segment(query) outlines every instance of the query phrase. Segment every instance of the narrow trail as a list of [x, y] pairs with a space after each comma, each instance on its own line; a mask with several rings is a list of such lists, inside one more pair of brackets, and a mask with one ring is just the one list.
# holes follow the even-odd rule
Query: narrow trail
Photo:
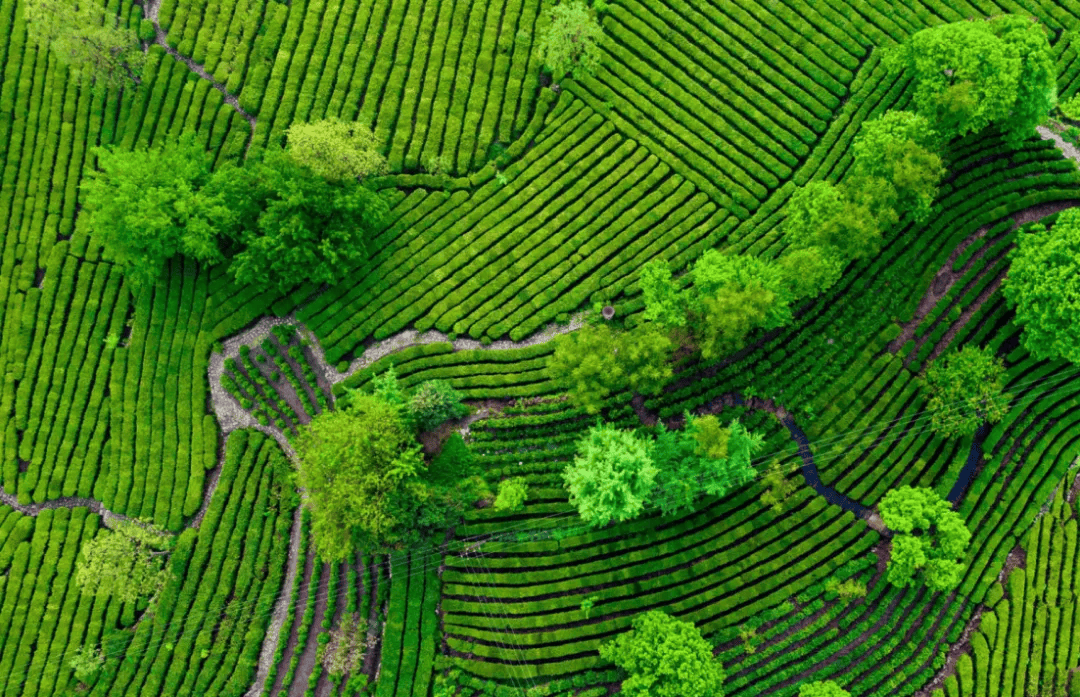
[[161, 0], [143, 0], [144, 17], [151, 22], [155, 30], [155, 38], [150, 43], [159, 45], [170, 55], [183, 64], [200, 77], [210, 82], [212, 87], [223, 95], [225, 103], [229, 105], [249, 123], [250, 129], [249, 135], [245, 148], [245, 158], [252, 144], [257, 124], [256, 117], [249, 113], [240, 106], [238, 96], [233, 94], [228, 91], [225, 84], [217, 81], [199, 64], [189, 57], [181, 55], [176, 49], [168, 45], [166, 32], [159, 24], [159, 16]]
[[133, 522], [131, 518], [108, 510], [101, 502], [91, 498], [79, 497], [62, 497], [41, 503], [31, 504], [20, 504], [16, 496], [7, 492], [0, 486], [0, 503], [8, 506], [26, 516], [35, 517], [43, 511], [64, 508], [77, 508], [84, 507], [102, 517], [103, 522], [106, 526], [111, 528], [113, 522]]

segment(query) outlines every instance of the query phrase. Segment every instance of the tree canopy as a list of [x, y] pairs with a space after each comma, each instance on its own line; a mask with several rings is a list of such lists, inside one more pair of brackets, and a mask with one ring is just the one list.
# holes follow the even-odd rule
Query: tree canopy
[[337, 119], [324, 119], [316, 122], [292, 124], [286, 131], [287, 141], [286, 151], [292, 160], [327, 180], [336, 181], [361, 179], [369, 175], [387, 172], [387, 161], [379, 152], [374, 136], [369, 128], [359, 123], [341, 121]]
[[1001, 420], [1007, 411], [1009, 397], [1003, 390], [1004, 367], [1002, 361], [994, 356], [992, 351], [966, 346], [955, 354], [937, 359], [927, 370], [925, 384], [930, 397], [929, 406], [934, 431], [945, 437], [972, 435], [983, 421], [994, 423]]
[[1011, 254], [1011, 266], [1002, 288], [1006, 299], [1015, 310], [1017, 323], [1023, 327], [1022, 344], [1037, 359], [1063, 358], [1074, 363], [1080, 363], [1080, 209], [1070, 209], [1061, 213], [1050, 231], [1038, 224], [1019, 236], [1016, 247]]
[[565, 485], [570, 494], [570, 502], [577, 507], [580, 517], [589, 524], [599, 527], [613, 521], [620, 522], [633, 519], [643, 511], [652, 493], [658, 472], [649, 453], [649, 443], [632, 432], [619, 429], [610, 424], [598, 424], [590, 429], [578, 444], [575, 460], [562, 472]]
[[915, 80], [914, 102], [919, 113], [927, 117], [946, 139], [978, 131], [993, 123], [1014, 138], [1024, 139], [1047, 115], [1056, 102], [1056, 71], [1045, 28], [1030, 18], [1014, 15], [1002, 15], [980, 21], [964, 21], [938, 25], [919, 31], [894, 51], [892, 60], [909, 70]]
[[106, 11], [99, 3], [68, 0], [28, 0], [22, 5], [26, 24], [28, 37], [34, 44], [50, 50], [61, 63], [68, 65], [74, 75], [99, 89], [132, 83], [137, 85], [145, 59], [135, 32], [123, 26], [121, 17]]
[[712, 647], [703, 637], [693, 623], [681, 621], [659, 610], [655, 610], [635, 616], [631, 630], [600, 646], [600, 657], [614, 663], [630, 674], [621, 685], [621, 694], [634, 697], [723, 697], [724, 670], [721, 663], [713, 658]]
[[75, 567], [75, 581], [83, 593], [103, 599], [114, 598], [119, 601], [132, 603], [141, 598], [152, 598], [162, 587], [170, 575], [164, 567], [164, 555], [168, 552], [169, 536], [148, 524], [118, 520], [113, 523], [113, 530], [102, 530], [97, 536], [83, 543]]
[[945, 171], [941, 158], [936, 152], [939, 146], [939, 137], [929, 120], [925, 116], [908, 111], [892, 110], [878, 118], [864, 122], [853, 143], [853, 184], [859, 184], [868, 179], [876, 178], [889, 183], [895, 191], [896, 214], [911, 213], [917, 221], [926, 220], [937, 192], [937, 185]]
[[611, 393], [629, 389], [646, 394], [656, 394], [670, 377], [671, 369], [667, 362], [672, 346], [669, 339], [646, 324], [629, 331], [615, 331], [605, 323], [560, 336], [555, 341], [555, 351], [547, 363], [547, 371], [553, 381], [568, 392], [572, 402], [594, 414], [598, 413]]
[[301, 430], [295, 441], [298, 463], [299, 485], [306, 490], [311, 504], [312, 530], [319, 549], [326, 559], [343, 559], [355, 549], [353, 538], [358, 536], [363, 547], [381, 546], [397, 542], [402, 536], [400, 528], [410, 523], [402, 517], [402, 498], [408, 495], [410, 486], [416, 484], [424, 465], [419, 448], [399, 409], [376, 397], [368, 395], [354, 395], [346, 409], [321, 413]]
[[959, 514], [953, 510], [950, 504], [929, 488], [914, 488], [906, 485], [889, 491], [879, 504], [881, 517], [887, 527], [895, 532], [887, 574], [888, 581], [896, 586], [915, 585], [921, 578], [931, 590], [939, 591], [954, 588], [962, 578], [964, 566], [956, 559], [963, 556], [970, 540], [970, 533]]
[[528, 496], [528, 483], [522, 476], [502, 480], [499, 484], [497, 496], [493, 504], [494, 510], [511, 512], [523, 509]]
[[549, 23], [541, 32], [537, 46], [540, 59], [557, 80], [569, 72], [576, 78], [594, 72], [599, 65], [601, 53], [598, 44], [603, 35], [603, 29], [593, 11], [583, 0], [567, 0], [552, 7], [549, 14]]
[[129, 151], [97, 147], [98, 170], [90, 170], [83, 182], [84, 209], [90, 231], [99, 239], [113, 259], [124, 268], [126, 276], [136, 289], [151, 285], [161, 273], [168, 258], [181, 253], [203, 262], [216, 262], [222, 259], [215, 219], [220, 213], [217, 202], [200, 192], [211, 178], [209, 157], [191, 135], [152, 150], [144, 147]]

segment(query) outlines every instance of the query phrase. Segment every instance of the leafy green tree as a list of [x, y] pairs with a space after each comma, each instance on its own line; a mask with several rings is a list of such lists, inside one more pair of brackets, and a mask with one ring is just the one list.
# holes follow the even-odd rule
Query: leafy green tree
[[963, 575], [963, 565], [956, 559], [963, 556], [970, 540], [970, 534], [959, 514], [953, 510], [950, 504], [929, 488], [914, 488], [906, 485], [889, 491], [878, 505], [882, 519], [887, 527], [894, 531], [892, 550], [887, 572], [889, 582], [897, 586], [916, 585], [921, 577], [928, 587], [936, 591], [948, 590], [958, 585]]
[[122, 26], [121, 18], [107, 11], [97, 2], [76, 2], [72, 0], [28, 0], [22, 5], [29, 40], [39, 47], [50, 50], [61, 63], [68, 65], [74, 75], [99, 89], [137, 84], [145, 59], [135, 31]]
[[933, 430], [944, 437], [967, 436], [973, 435], [982, 422], [996, 423], [1006, 415], [1010, 395], [1004, 393], [1003, 380], [1005, 372], [1003, 363], [989, 350], [966, 346], [954, 355], [937, 359], [926, 371], [925, 386], [930, 396], [928, 407], [931, 413]]
[[387, 172], [387, 162], [380, 153], [374, 136], [368, 126], [355, 122], [346, 122], [333, 118], [309, 123], [296, 123], [288, 127], [286, 153], [297, 163], [308, 168], [316, 174], [328, 180], [336, 181], [361, 179], [370, 175]]
[[811, 246], [790, 250], [778, 259], [778, 263], [783, 272], [788, 291], [793, 299], [812, 298], [836, 284], [842, 276], [844, 261], [838, 253], [829, 248]]
[[447, 382], [442, 380], [428, 380], [417, 386], [409, 399], [408, 409], [419, 429], [425, 431], [433, 429], [447, 421], [458, 419], [468, 414], [469, 408], [462, 403], [462, 395]]
[[649, 444], [630, 431], [620, 430], [609, 424], [598, 424], [590, 429], [577, 446], [577, 453], [573, 461], [563, 472], [564, 485], [570, 493], [570, 502], [577, 507], [580, 516], [585, 522], [598, 527], [606, 525], [612, 521], [623, 522], [637, 517], [643, 510], [652, 492], [658, 472], [649, 453]]
[[880, 245], [882, 228], [896, 216], [892, 206], [896, 192], [886, 180], [875, 177], [862, 177], [853, 185], [838, 186], [822, 181], [813, 181], [797, 190], [785, 206], [786, 217], [783, 226], [784, 234], [795, 249], [818, 247], [840, 259], [860, 258], [875, 253]]
[[761, 481], [765, 488], [760, 498], [761, 503], [770, 508], [774, 515], [782, 514], [785, 502], [795, 490], [795, 484], [786, 478], [783, 469], [778, 461], [774, 461], [768, 468], [766, 476]]
[[509, 512], [518, 511], [523, 509], [528, 496], [528, 486], [526, 480], [522, 477], [515, 477], [502, 480], [499, 484], [498, 493], [493, 505], [495, 510]]
[[895, 191], [897, 213], [910, 212], [916, 220], [923, 221], [929, 215], [939, 182], [945, 171], [942, 161], [936, 150], [939, 146], [939, 137], [925, 116], [908, 111], [890, 110], [879, 118], [864, 122], [852, 146], [854, 159], [852, 175], [862, 182], [868, 178], [877, 178], [890, 183]]
[[650, 450], [650, 454], [658, 470], [653, 500], [658, 503], [664, 515], [672, 515], [693, 510], [697, 498], [703, 493], [715, 496], [723, 496], [732, 488], [753, 479], [756, 474], [751, 462], [751, 455], [761, 447], [761, 437], [748, 431], [738, 421], [734, 421], [727, 427], [722, 427], [715, 415], [694, 417], [687, 415], [687, 427], [682, 431], [669, 431], [662, 427]]
[[781, 326], [791, 321], [790, 298], [783, 270], [774, 262], [748, 255], [727, 255], [714, 250], [707, 250], [691, 269], [695, 292], [689, 302], [695, 325], [695, 336], [704, 359], [709, 360], [740, 348], [751, 331], [760, 328], [769, 329]]
[[672, 279], [670, 267], [663, 260], [654, 260], [642, 268], [640, 284], [645, 304], [644, 318], [666, 328], [681, 327], [687, 325], [687, 295], [679, 289]]
[[693, 623], [681, 621], [661, 611], [655, 610], [635, 616], [631, 629], [600, 647], [600, 657], [614, 663], [630, 674], [621, 685], [621, 694], [632, 697], [723, 697], [724, 670], [721, 663], [713, 658], [712, 647], [703, 637]]
[[367, 238], [376, 231], [388, 209], [387, 201], [378, 193], [353, 180], [331, 181], [319, 176], [280, 151], [271, 151], [263, 160], [240, 167], [224, 167], [217, 170], [205, 194], [222, 203], [218, 223], [243, 249], [233, 257], [229, 269], [237, 281], [285, 291], [302, 282], [334, 284], [367, 258]]
[[99, 647], [82, 646], [74, 651], [68, 659], [67, 663], [72, 670], [77, 681], [85, 685], [90, 683], [97, 675], [104, 664], [104, 656]]
[[353, 538], [359, 538], [361, 546], [369, 548], [392, 544], [403, 538], [401, 527], [408, 527], [415, 522], [401, 515], [407, 507], [402, 498], [411, 495], [427, 495], [419, 490], [419, 475], [424, 466], [419, 447], [399, 408], [373, 396], [353, 394], [347, 409], [318, 414], [295, 438], [299, 484], [306, 492], [311, 505], [312, 529], [320, 553], [328, 560], [343, 559], [355, 550]]
[[580, 608], [586, 619], [588, 619], [592, 609], [593, 609], [598, 598], [593, 596], [583, 599], [580, 605]]
[[598, 45], [603, 35], [603, 29], [594, 13], [583, 0], [568, 0], [552, 7], [549, 16], [549, 23], [541, 32], [537, 47], [539, 58], [557, 79], [570, 72], [575, 78], [594, 73], [600, 64], [601, 52]]
[[1011, 254], [1011, 266], [1002, 287], [1009, 306], [1015, 308], [1017, 322], [1023, 327], [1022, 344], [1037, 359], [1063, 358], [1074, 363], [1080, 363], [1080, 209], [1069, 209], [1062, 213], [1050, 231], [1038, 224], [1019, 236], [1016, 247]]
[[927, 117], [946, 139], [980, 131], [993, 123], [1015, 138], [1024, 138], [1044, 119], [1056, 101], [1056, 74], [1045, 28], [1027, 17], [1003, 15], [982, 21], [963, 21], [934, 26], [918, 32], [896, 50], [890, 59], [909, 70], [915, 81], [914, 102], [919, 113]]
[[573, 402], [593, 414], [598, 413], [611, 393], [628, 389], [647, 394], [657, 394], [671, 375], [671, 368], [667, 363], [671, 349], [671, 341], [646, 323], [629, 331], [618, 332], [605, 324], [591, 326], [558, 337], [555, 341], [555, 350], [547, 365], [548, 374], [555, 383], [567, 391]]
[[148, 524], [116, 520], [111, 531], [103, 530], [94, 538], [83, 543], [75, 567], [75, 580], [83, 594], [103, 599], [113, 598], [121, 602], [134, 602], [140, 598], [153, 598], [168, 579], [168, 572], [163, 566], [169, 543], [168, 535]]
[[84, 210], [90, 231], [105, 247], [109, 255], [124, 268], [126, 277], [136, 289], [151, 285], [161, 273], [168, 258], [181, 253], [207, 263], [220, 261], [223, 257], [217, 239], [219, 232], [214, 221], [220, 212], [216, 202], [199, 193], [210, 178], [210, 159], [190, 133], [178, 140], [154, 149], [140, 148], [130, 152], [96, 147], [99, 169], [89, 171], [83, 182]]
[[819, 681], [802, 684], [799, 688], [798, 697], [851, 697], [850, 693], [840, 687], [835, 681], [828, 680], [826, 681]]

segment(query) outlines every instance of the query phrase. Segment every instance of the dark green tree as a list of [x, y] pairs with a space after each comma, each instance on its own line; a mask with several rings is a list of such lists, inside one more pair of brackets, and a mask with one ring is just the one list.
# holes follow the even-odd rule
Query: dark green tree
[[62, 64], [68, 65], [74, 76], [90, 84], [97, 89], [137, 84], [145, 59], [135, 32], [123, 26], [121, 17], [107, 11], [97, 2], [77, 2], [73, 0], [28, 0], [22, 4], [29, 40], [39, 47], [50, 50]]
[[1017, 323], [1023, 327], [1022, 344], [1037, 359], [1063, 358], [1074, 363], [1080, 363], [1080, 209], [1070, 209], [1061, 213], [1057, 221], [1049, 231], [1039, 224], [1019, 236], [1016, 247], [1011, 254], [1011, 266], [1002, 287], [1007, 303], [1015, 309]]
[[443, 380], [428, 380], [418, 385], [409, 398], [408, 411], [420, 430], [425, 431], [433, 429], [448, 421], [462, 418], [470, 411], [462, 402], [462, 395], [447, 382]]
[[889, 491], [879, 504], [880, 514], [886, 526], [893, 531], [892, 550], [887, 572], [888, 581], [896, 586], [915, 585], [922, 579], [934, 592], [955, 588], [962, 579], [964, 566], [956, 559], [963, 556], [970, 540], [970, 533], [959, 514], [953, 510], [950, 504], [930, 488], [914, 488], [906, 485]]
[[632, 697], [723, 697], [724, 670], [721, 663], [713, 658], [712, 647], [703, 637], [693, 623], [681, 621], [659, 610], [655, 610], [635, 616], [631, 629], [600, 647], [600, 654], [603, 659], [614, 663], [630, 675], [622, 682], [620, 694]]
[[926, 371], [925, 387], [930, 397], [928, 406], [931, 413], [933, 430], [944, 437], [967, 436], [973, 435], [982, 422], [995, 423], [1003, 418], [1007, 411], [1010, 396], [1004, 392], [1003, 381], [1005, 373], [1003, 363], [991, 351], [970, 346], [966, 346], [955, 354], [937, 359]]
[[139, 148], [131, 152], [97, 147], [98, 169], [89, 171], [83, 182], [84, 211], [91, 234], [103, 244], [108, 255], [124, 268], [126, 277], [136, 289], [152, 285], [162, 272], [166, 260], [177, 254], [184, 254], [210, 264], [224, 259], [218, 243], [219, 230], [215, 219], [225, 212], [218, 202], [200, 192], [210, 179], [210, 158], [189, 133], [178, 140], [153, 149]]

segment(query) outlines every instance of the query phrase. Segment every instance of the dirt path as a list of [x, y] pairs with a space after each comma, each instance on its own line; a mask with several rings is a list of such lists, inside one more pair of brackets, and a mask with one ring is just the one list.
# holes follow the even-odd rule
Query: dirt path
[[252, 144], [257, 124], [256, 118], [241, 107], [237, 96], [227, 91], [225, 84], [217, 81], [199, 64], [195, 63], [193, 59], [182, 55], [175, 49], [168, 45], [166, 32], [160, 25], [158, 20], [161, 0], [143, 0], [144, 17], [152, 23], [155, 30], [155, 38], [151, 43], [156, 44], [164, 48], [167, 53], [186, 66], [201, 78], [210, 82], [213, 88], [220, 92], [224, 98], [224, 102], [233, 108], [249, 123], [250, 129], [249, 135], [245, 148], [245, 158]]
[[329, 584], [331, 573], [330, 563], [324, 563], [320, 577], [319, 586], [316, 592], [316, 601], [314, 617], [304, 646], [299, 659], [292, 683], [289, 690], [289, 697], [303, 697], [308, 687], [309, 678], [316, 666], [316, 655], [319, 644], [317, 640], [329, 603]]
[[[351, 564], [341, 563], [339, 571], [336, 598], [331, 627], [336, 627], [340, 624], [342, 617], [346, 610], [349, 594], [346, 590], [348, 581], [348, 571]], [[329, 678], [329, 673], [324, 670], [321, 675], [316, 686], [315, 697], [330, 697], [334, 687]]]

